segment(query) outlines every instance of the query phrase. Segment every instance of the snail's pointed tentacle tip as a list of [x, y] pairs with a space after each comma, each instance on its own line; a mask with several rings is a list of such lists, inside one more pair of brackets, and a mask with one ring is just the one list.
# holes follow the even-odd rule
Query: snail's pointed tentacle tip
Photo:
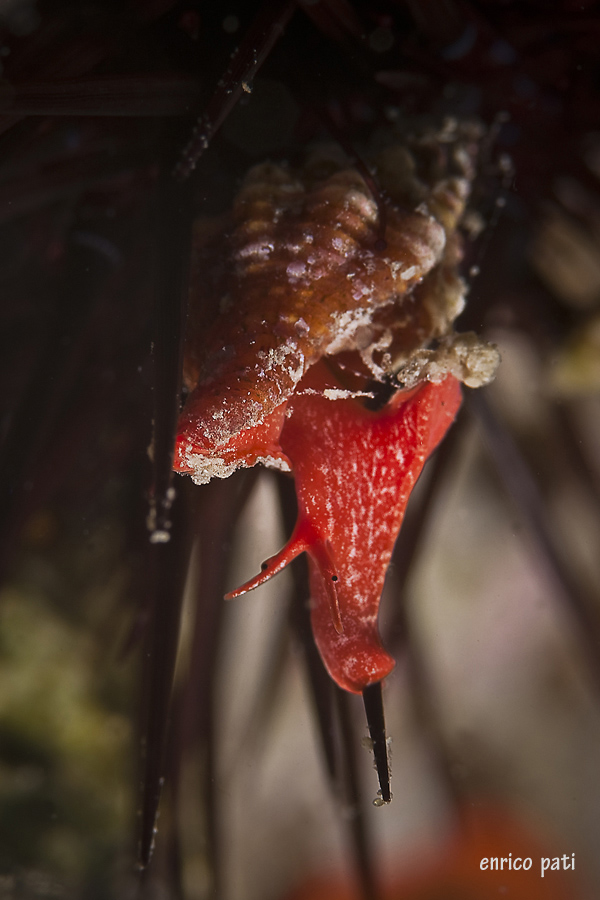
[[379, 795], [374, 802], [377, 806], [389, 803], [392, 799], [390, 784], [390, 771], [385, 723], [381, 682], [377, 682], [364, 688], [362, 692], [364, 706], [370, 735], [372, 743], [376, 769], [380, 787]]
[[281, 551], [261, 564], [261, 572], [239, 587], [225, 595], [225, 600], [232, 600], [250, 591], [266, 582], [283, 569], [296, 557], [307, 550], [308, 546], [304, 537], [296, 532]]

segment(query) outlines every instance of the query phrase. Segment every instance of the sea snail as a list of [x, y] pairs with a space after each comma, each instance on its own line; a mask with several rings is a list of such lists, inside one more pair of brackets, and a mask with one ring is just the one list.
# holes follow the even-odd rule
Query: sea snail
[[[180, 418], [174, 468], [201, 483], [259, 462], [294, 474], [299, 508], [297, 527], [285, 548], [268, 562], [259, 575], [229, 596], [237, 596], [270, 578], [302, 551], [309, 556], [312, 624], [315, 640], [330, 675], [343, 688], [356, 694], [385, 677], [395, 665], [378, 638], [377, 613], [383, 582], [408, 498], [426, 460], [447, 432], [461, 404], [460, 381], [474, 388], [492, 379], [499, 360], [497, 350], [471, 334], [454, 334], [452, 324], [464, 307], [465, 286], [457, 271], [462, 254], [460, 228], [469, 194], [481, 132], [475, 124], [451, 121], [438, 128], [429, 125], [402, 139], [391, 136], [372, 158], [373, 175], [384, 196], [377, 203], [361, 172], [329, 148], [316, 149], [301, 169], [265, 162], [247, 174], [228, 219], [208, 237], [205, 224], [198, 225], [184, 376], [190, 392]], [[396, 387], [390, 399], [377, 409], [368, 408], [364, 399], [383, 381]], [[215, 310], [213, 323], [206, 328], [207, 310]]]

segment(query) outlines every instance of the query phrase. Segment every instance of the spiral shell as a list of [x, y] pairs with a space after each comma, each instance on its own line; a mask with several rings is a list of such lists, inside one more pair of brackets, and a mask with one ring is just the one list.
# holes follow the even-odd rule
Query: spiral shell
[[[476, 145], [472, 131], [457, 128], [453, 139], [441, 145], [431, 136], [414, 139], [413, 148], [393, 142], [375, 158], [375, 175], [388, 200], [379, 208], [362, 174], [324, 149], [313, 154], [301, 170], [268, 162], [255, 167], [247, 174], [227, 223], [209, 242], [197, 248], [196, 267], [203, 269], [203, 279], [194, 281], [192, 311], [218, 302], [221, 312], [203, 340], [193, 314], [187, 348], [185, 378], [192, 391], [181, 418], [175, 468], [202, 482], [215, 475], [227, 475], [237, 464], [250, 465], [258, 459], [286, 468], [286, 457], [276, 449], [276, 424], [282, 410], [309, 367], [322, 357], [357, 350], [375, 377], [410, 358], [411, 354], [447, 333], [464, 304], [464, 285], [455, 272], [461, 249], [456, 234], [469, 194]], [[238, 454], [237, 440], [263, 425], [268, 438]], [[382, 348], [388, 349], [376, 363], [374, 354]]]

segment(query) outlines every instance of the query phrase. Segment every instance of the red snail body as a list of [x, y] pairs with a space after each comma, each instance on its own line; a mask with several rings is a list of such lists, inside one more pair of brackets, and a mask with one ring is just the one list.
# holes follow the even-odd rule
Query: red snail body
[[[480, 132], [475, 125], [450, 122], [438, 130], [429, 127], [403, 142], [391, 141], [375, 158], [374, 176], [385, 195], [378, 205], [360, 171], [324, 151], [316, 152], [300, 171], [267, 163], [251, 169], [235, 202], [232, 216], [211, 237], [198, 240], [185, 367], [185, 378], [191, 392], [180, 419], [174, 468], [201, 483], [257, 462], [294, 473], [299, 509], [297, 527], [285, 549], [266, 563], [261, 574], [229, 596], [237, 596], [271, 577], [302, 551], [309, 554], [313, 633], [328, 672], [342, 688], [357, 693], [386, 676], [395, 664], [380, 643], [376, 616], [383, 583], [409, 496], [425, 462], [451, 425], [461, 402], [460, 383], [476, 387], [493, 377], [498, 353], [471, 334], [454, 335], [451, 325], [464, 306], [465, 285], [457, 274], [462, 242], [457, 230], [466, 209]], [[398, 390], [376, 412], [362, 405], [374, 385], [392, 378]], [[220, 308], [210, 328], [205, 328], [206, 309]]]

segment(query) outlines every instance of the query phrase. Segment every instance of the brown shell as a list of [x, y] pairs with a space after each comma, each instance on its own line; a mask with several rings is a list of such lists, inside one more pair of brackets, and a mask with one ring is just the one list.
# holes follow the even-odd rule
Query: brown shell
[[[453, 139], [440, 144], [433, 131], [413, 140], [413, 146], [392, 142], [380, 154], [374, 177], [386, 195], [384, 241], [378, 205], [360, 172], [331, 158], [329, 151], [314, 154], [302, 170], [266, 162], [253, 168], [246, 176], [227, 224], [196, 249], [196, 266], [203, 274], [193, 282], [191, 298], [192, 314], [186, 352], [185, 379], [194, 392], [182, 419], [182, 432], [195, 431], [218, 448], [241, 430], [253, 427], [291, 395], [309, 366], [323, 356], [357, 349], [365, 353], [391, 328], [396, 333], [396, 343], [404, 355], [446, 332], [462, 308], [463, 286], [455, 271], [460, 249], [455, 235], [469, 193], [475, 143], [472, 130], [466, 139], [458, 124]], [[203, 339], [193, 310], [213, 305], [217, 298], [221, 312]]]

